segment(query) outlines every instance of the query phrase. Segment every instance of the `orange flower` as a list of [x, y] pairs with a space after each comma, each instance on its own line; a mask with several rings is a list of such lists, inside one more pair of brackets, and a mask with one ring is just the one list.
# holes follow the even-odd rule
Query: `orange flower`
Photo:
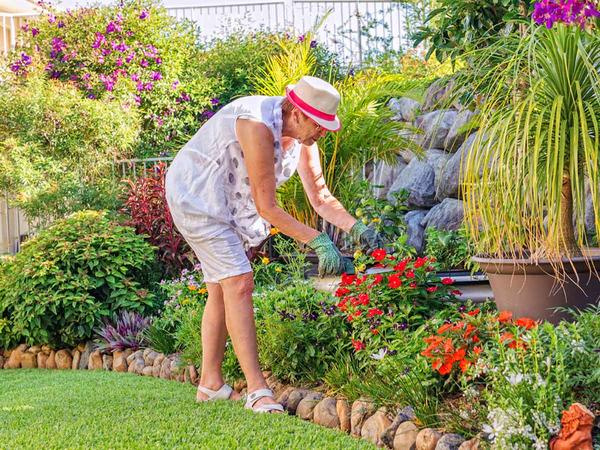
[[508, 340], [514, 340], [514, 336], [513, 334], [509, 332], [504, 332], [500, 337], [500, 341], [503, 342], [507, 341]]
[[479, 314], [480, 310], [480, 308], [477, 308], [477, 309], [470, 311], [467, 313], [469, 316], [475, 316], [475, 315]]
[[445, 375], [449, 374], [452, 368], [452, 364], [446, 363], [441, 366], [438, 371], [441, 375]]
[[477, 355], [481, 354], [482, 350], [482, 348], [478, 346], [476, 346], [473, 348], [473, 352]]
[[498, 322], [504, 323], [510, 321], [512, 318], [512, 312], [510, 311], [508, 311], [504, 310], [506, 311], [501, 311], [498, 315]]
[[537, 326], [537, 322], [534, 320], [530, 318], [525, 317], [521, 317], [516, 320], [515, 323], [518, 326], [523, 327], [528, 330], [529, 330]]
[[437, 334], [442, 334], [448, 330], [449, 329], [453, 327], [453, 326], [451, 323], [447, 323], [443, 325], [437, 330]]
[[458, 350], [453, 354], [453, 360], [456, 361], [460, 361], [464, 359], [466, 354], [466, 352], [465, 348], [462, 348]]
[[476, 329], [473, 325], [469, 324], [468, 324], [465, 331], [463, 335], [463, 338], [468, 338]]
[[459, 362], [459, 366], [461, 370], [463, 373], [467, 371], [471, 364], [470, 362], [464, 359], [463, 359]]
[[435, 370], [439, 369], [442, 364], [441, 360], [438, 358], [432, 361], [432, 368]]

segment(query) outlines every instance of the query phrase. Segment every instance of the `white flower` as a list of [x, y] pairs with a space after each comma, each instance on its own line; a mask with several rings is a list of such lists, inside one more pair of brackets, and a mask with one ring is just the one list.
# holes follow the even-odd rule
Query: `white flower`
[[378, 352], [370, 355], [371, 358], [377, 360], [382, 360], [385, 356], [387, 353], [387, 349], [383, 348], [381, 348]]
[[585, 344], [583, 340], [572, 340], [571, 343], [571, 347], [574, 353], [575, 352], [585, 352]]
[[524, 378], [525, 378], [523, 374], [520, 373], [514, 374], [515, 373], [511, 374], [507, 377], [507, 381], [512, 385], [516, 385], [522, 382], [523, 382]]

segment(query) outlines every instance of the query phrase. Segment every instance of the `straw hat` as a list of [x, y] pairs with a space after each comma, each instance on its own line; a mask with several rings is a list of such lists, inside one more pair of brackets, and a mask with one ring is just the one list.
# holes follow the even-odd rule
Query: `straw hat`
[[338, 131], [341, 127], [340, 121], [336, 114], [340, 99], [340, 94], [332, 85], [321, 79], [310, 76], [303, 76], [296, 84], [287, 86], [286, 91], [286, 96], [290, 102], [307, 116], [323, 128], [329, 131]]

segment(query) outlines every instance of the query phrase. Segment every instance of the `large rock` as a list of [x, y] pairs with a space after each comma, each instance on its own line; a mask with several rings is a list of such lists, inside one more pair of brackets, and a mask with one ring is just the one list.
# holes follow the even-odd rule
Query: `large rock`
[[130, 364], [136, 359], [141, 358], [139, 359], [143, 359], [143, 350], [138, 350], [134, 352], [127, 356], [127, 363]]
[[153, 366], [155, 360], [159, 355], [159, 353], [151, 349], [146, 349], [150, 351], [144, 351], [143, 359], [144, 359], [146, 367], [147, 366]]
[[417, 436], [416, 443], [416, 450], [435, 450], [438, 442], [441, 438], [442, 434], [434, 429], [428, 428], [420, 430]]
[[440, 203], [432, 208], [422, 220], [421, 225], [425, 227], [433, 227], [440, 230], [458, 230], [463, 223], [464, 215], [464, 205], [461, 200], [446, 198]]
[[371, 442], [376, 445], [380, 446], [382, 445], [381, 438], [382, 433], [391, 425], [391, 421], [387, 415], [385, 409], [380, 409], [365, 421], [361, 429], [361, 436], [362, 438]]
[[21, 359], [21, 368], [27, 369], [36, 368], [37, 366], [37, 359], [36, 354], [28, 352], [26, 352], [22, 354]]
[[435, 450], [458, 450], [460, 446], [465, 440], [463, 437], [457, 434], [444, 434], [440, 439], [436, 445]]
[[46, 361], [46, 368], [49, 369], [55, 369], [57, 368], [56, 364], [56, 360], [55, 358], [56, 352], [53, 350], [51, 350]]
[[315, 407], [313, 413], [313, 420], [316, 424], [327, 427], [332, 428], [339, 428], [340, 423], [337, 411], [337, 399], [329, 397], [321, 400]]
[[381, 160], [375, 161], [372, 173], [369, 180], [373, 188], [374, 196], [380, 199], [385, 198], [395, 180], [397, 179], [401, 172], [405, 169], [407, 165], [399, 155], [395, 165], [391, 165]]
[[449, 197], [459, 198], [459, 188], [462, 181], [461, 172], [461, 167], [464, 168], [466, 163], [466, 159], [471, 151], [477, 138], [477, 134], [473, 132], [452, 156], [445, 165], [440, 175], [440, 178], [436, 188], [436, 198], [441, 201], [442, 200]]
[[8, 359], [4, 365], [4, 369], [16, 369], [21, 367], [22, 358], [27, 349], [27, 344], [21, 344], [10, 352]]
[[388, 106], [395, 114], [393, 120], [406, 122], [410, 122], [414, 121], [422, 105], [417, 101], [413, 99], [406, 97], [402, 97], [397, 99], [393, 98], [388, 102]]
[[296, 411], [296, 415], [300, 418], [304, 420], [312, 420], [315, 407], [320, 402], [323, 397], [323, 394], [316, 392], [309, 392], [300, 402], [297, 407]]
[[455, 81], [452, 79], [449, 80], [440, 78], [432, 83], [425, 92], [422, 110], [425, 111], [430, 111], [435, 108], [444, 107], [448, 101], [450, 96], [451, 95], [455, 85]]
[[95, 350], [90, 354], [88, 364], [88, 370], [102, 370], [103, 366], [102, 354], [101, 354], [100, 350]]
[[395, 197], [391, 194], [405, 188], [409, 193], [408, 204], [418, 207], [432, 207], [435, 203], [435, 171], [427, 162], [414, 158], [400, 174], [391, 186], [387, 196], [388, 201], [395, 205]]
[[419, 143], [423, 149], [428, 149], [435, 148], [440, 149], [444, 148], [444, 144], [448, 135], [450, 129], [456, 120], [457, 112], [453, 110], [440, 110], [436, 111], [433, 111], [422, 116], [417, 117], [414, 124], [424, 132]]
[[154, 359], [153, 369], [152, 373], [153, 377], [160, 377], [161, 367], [163, 362], [165, 358], [165, 354], [160, 354]]
[[290, 414], [296, 414], [297, 408], [302, 399], [307, 395], [310, 391], [306, 389], [295, 389], [291, 392], [290, 392], [286, 403], [284, 406]]
[[[41, 352], [37, 354], [37, 367], [41, 369], [43, 369], [47, 368], [46, 365], [49, 355], [43, 352]], [[1, 364], [0, 366], [1, 368]]]
[[161, 364], [160, 377], [160, 378], [168, 380], [171, 378], [171, 360], [168, 358], [164, 358]]
[[481, 450], [482, 448], [480, 439], [477, 437], [474, 438], [469, 440], [462, 443], [458, 449], [459, 450]]
[[372, 415], [375, 411], [375, 406], [372, 402], [360, 399], [353, 402], [351, 410], [351, 433], [356, 436], [360, 436], [362, 427], [367, 418]]
[[56, 368], [60, 370], [68, 370], [72, 369], [72, 357], [68, 349], [63, 349], [56, 352], [55, 356]]
[[[408, 407], [403, 408], [399, 411], [389, 427], [382, 433], [381, 438], [382, 443], [390, 448], [394, 448], [394, 441], [397, 430], [399, 426], [405, 422], [408, 422], [415, 419], [415, 415], [414, 411], [412, 407], [408, 406]], [[416, 438], [416, 432], [415, 434], [415, 440]]]
[[346, 432], [350, 432], [351, 428], [351, 411], [349, 403], [346, 399], [339, 399], [336, 404], [336, 408], [340, 425], [340, 430]]
[[131, 349], [127, 349], [123, 351], [117, 351], [113, 352], [113, 364], [112, 369], [116, 372], [127, 372], [128, 368], [127, 359], [132, 352]]
[[93, 347], [92, 342], [86, 342], [83, 351], [81, 351], [81, 355], [80, 357], [78, 369], [81, 370], [87, 370], [89, 363], [89, 357], [93, 350]]
[[433, 168], [434, 172], [434, 191], [440, 183], [443, 170], [448, 161], [452, 156], [451, 154], [439, 149], [431, 149], [425, 152], [425, 161]]
[[146, 366], [142, 368], [141, 375], [146, 376], [153, 376], [153, 366]]
[[455, 152], [464, 141], [466, 137], [471, 130], [464, 130], [463, 127], [465, 127], [473, 117], [474, 113], [469, 110], [464, 110], [457, 113], [457, 114], [454, 122], [450, 128], [446, 137], [443, 148], [449, 152]]
[[422, 252], [424, 247], [425, 227], [421, 225], [422, 220], [424, 219], [428, 211], [424, 210], [413, 210], [404, 215], [404, 219], [407, 225], [407, 233], [408, 237], [407, 244], [412, 245], [416, 249], [418, 253]]
[[81, 351], [77, 348], [75, 348], [72, 352], [72, 367], [71, 365], [72, 370], [76, 370], [78, 369], [81, 356]]
[[126, 370], [130, 373], [141, 374], [145, 366], [145, 364], [144, 360], [142, 356], [140, 356], [135, 358], [129, 363], [128, 364], [128, 370]]
[[409, 421], [405, 421], [398, 426], [393, 442], [392, 447], [395, 450], [416, 450], [416, 441], [418, 433], [418, 428], [413, 422]]
[[103, 355], [102, 358], [102, 369], [106, 371], [110, 371], [112, 369], [113, 361], [113, 356], [111, 355]]
[[37, 355], [37, 353], [41, 352], [41, 347], [39, 346], [31, 346], [28, 350], [27, 348], [27, 353], [31, 353], [32, 354]]

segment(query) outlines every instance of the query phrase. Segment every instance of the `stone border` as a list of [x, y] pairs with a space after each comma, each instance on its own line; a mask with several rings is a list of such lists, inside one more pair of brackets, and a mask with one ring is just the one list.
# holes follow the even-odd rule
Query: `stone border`
[[[322, 426], [346, 432], [355, 437], [367, 440], [380, 447], [387, 447], [396, 450], [479, 450], [481, 441], [477, 438], [467, 441], [460, 435], [442, 432], [429, 428], [419, 429], [415, 423], [416, 419], [413, 409], [409, 407], [402, 408], [394, 414], [386, 408], [376, 408], [375, 404], [367, 399], [358, 399], [351, 404], [344, 398], [327, 397], [321, 392], [313, 390], [283, 385], [268, 371], [263, 373], [270, 388], [274, 391], [277, 401], [282, 404], [288, 413]], [[54, 350], [47, 346], [29, 346], [22, 344], [14, 349], [0, 352], [0, 369], [37, 368], [64, 370], [108, 370], [132, 373], [198, 385], [199, 377], [197, 369], [192, 365], [182, 366], [178, 354], [165, 355], [150, 348], [135, 351], [131, 349], [104, 354], [99, 350], [93, 350], [93, 343], [89, 342], [72, 349]], [[233, 384], [235, 390], [243, 394], [246, 389], [245, 382], [241, 380]]]

